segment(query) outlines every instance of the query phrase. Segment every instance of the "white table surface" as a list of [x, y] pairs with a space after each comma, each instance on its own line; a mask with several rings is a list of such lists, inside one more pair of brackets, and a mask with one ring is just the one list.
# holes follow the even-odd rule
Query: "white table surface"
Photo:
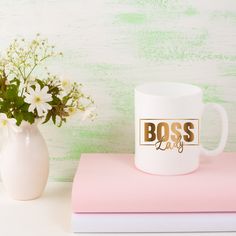
[[[61, 183], [49, 182], [46, 188], [45, 192], [41, 198], [31, 201], [17, 201], [10, 199], [8, 195], [5, 192], [1, 183], [0, 186], [0, 236], [58, 236], [81, 235], [88, 236], [97, 235], [104, 235], [102, 234], [75, 234], [71, 233], [70, 228], [71, 202], [70, 201], [72, 183]], [[222, 233], [155, 233], [150, 234], [146, 233], [139, 233], [138, 236], [149, 235], [174, 236], [180, 235], [189, 236], [204, 236], [208, 235], [213, 236], [213, 235], [222, 236], [226, 235], [229, 236], [236, 236], [236, 232], [230, 232], [228, 233], [224, 232]], [[105, 233], [106, 236], [117, 235], [122, 235], [116, 233], [117, 234]], [[131, 234], [121, 234], [123, 235], [136, 235], [135, 233]]]

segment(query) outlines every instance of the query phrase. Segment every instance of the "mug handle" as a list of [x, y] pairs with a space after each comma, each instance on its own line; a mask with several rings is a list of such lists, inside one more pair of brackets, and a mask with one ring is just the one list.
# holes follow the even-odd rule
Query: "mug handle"
[[212, 108], [218, 112], [221, 118], [221, 137], [218, 146], [213, 150], [209, 150], [205, 148], [202, 146], [200, 146], [201, 152], [201, 154], [209, 156], [216, 156], [223, 152], [225, 146], [227, 141], [228, 133], [228, 118], [227, 114], [225, 110], [221, 105], [214, 103], [208, 103], [210, 104], [205, 104], [204, 107], [203, 112], [207, 109]]

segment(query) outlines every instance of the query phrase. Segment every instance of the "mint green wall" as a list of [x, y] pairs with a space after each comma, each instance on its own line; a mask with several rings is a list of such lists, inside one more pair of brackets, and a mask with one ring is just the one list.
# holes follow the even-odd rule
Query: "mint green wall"
[[[104, 0], [0, 0], [0, 48], [4, 49], [15, 36], [23, 36], [30, 39], [38, 32], [49, 39], [59, 50], [64, 52], [64, 59], [50, 62], [50, 69], [56, 73], [65, 75], [70, 78], [83, 82], [88, 93], [92, 94], [98, 107], [98, 119], [93, 122], [79, 122], [75, 117], [61, 129], [49, 125], [41, 128], [48, 143], [51, 157], [51, 180], [67, 181], [72, 179], [81, 152], [133, 152], [133, 90], [135, 85], [148, 81], [178, 81], [190, 83], [200, 86], [204, 91], [204, 98], [206, 102], [216, 102], [221, 104], [227, 109], [230, 120], [230, 133], [226, 151], [236, 151], [236, 113], [235, 109], [236, 101], [236, 0], [197, 0]], [[219, 121], [213, 112], [209, 112], [204, 118], [202, 139], [205, 145], [213, 148], [218, 141], [219, 127]]]

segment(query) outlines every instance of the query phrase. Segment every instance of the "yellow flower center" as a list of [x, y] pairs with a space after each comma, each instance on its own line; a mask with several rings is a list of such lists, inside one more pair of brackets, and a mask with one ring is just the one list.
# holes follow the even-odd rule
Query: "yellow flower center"
[[34, 102], [36, 103], [40, 103], [42, 101], [41, 98], [42, 97], [36, 96], [35, 95]]
[[69, 87], [70, 86], [70, 82], [67, 80], [63, 80], [61, 83], [62, 87], [65, 88]]
[[73, 112], [74, 110], [73, 106], [72, 108], [71, 106], [69, 109], [69, 112]]
[[68, 85], [68, 81], [64, 80], [63, 82], [62, 80], [62, 85], [63, 87], [67, 87]]
[[2, 120], [2, 126], [6, 126], [7, 124], [7, 120]]

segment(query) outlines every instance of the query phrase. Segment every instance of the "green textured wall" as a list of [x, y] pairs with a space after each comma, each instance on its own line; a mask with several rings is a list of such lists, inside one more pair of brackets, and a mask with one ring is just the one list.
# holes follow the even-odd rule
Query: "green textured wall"
[[[50, 63], [50, 67], [52, 71], [83, 82], [88, 92], [94, 96], [98, 109], [98, 119], [93, 122], [79, 122], [76, 117], [61, 129], [49, 125], [41, 128], [48, 143], [51, 157], [51, 180], [67, 181], [72, 179], [81, 152], [133, 152], [134, 143], [133, 114], [133, 90], [135, 85], [148, 81], [177, 81], [190, 83], [200, 86], [204, 91], [204, 101], [209, 102], [218, 102], [227, 109], [230, 120], [230, 133], [226, 151], [236, 151], [236, 113], [235, 109], [236, 101], [236, 0], [197, 0], [182, 1], [174, 0], [49, 0], [0, 0], [0, 49], [5, 48], [13, 37], [20, 36], [31, 38], [39, 32], [57, 46], [59, 50], [64, 52], [64, 58]], [[204, 116], [202, 139], [206, 146], [214, 147], [218, 141], [219, 127], [219, 120], [212, 111]]]

